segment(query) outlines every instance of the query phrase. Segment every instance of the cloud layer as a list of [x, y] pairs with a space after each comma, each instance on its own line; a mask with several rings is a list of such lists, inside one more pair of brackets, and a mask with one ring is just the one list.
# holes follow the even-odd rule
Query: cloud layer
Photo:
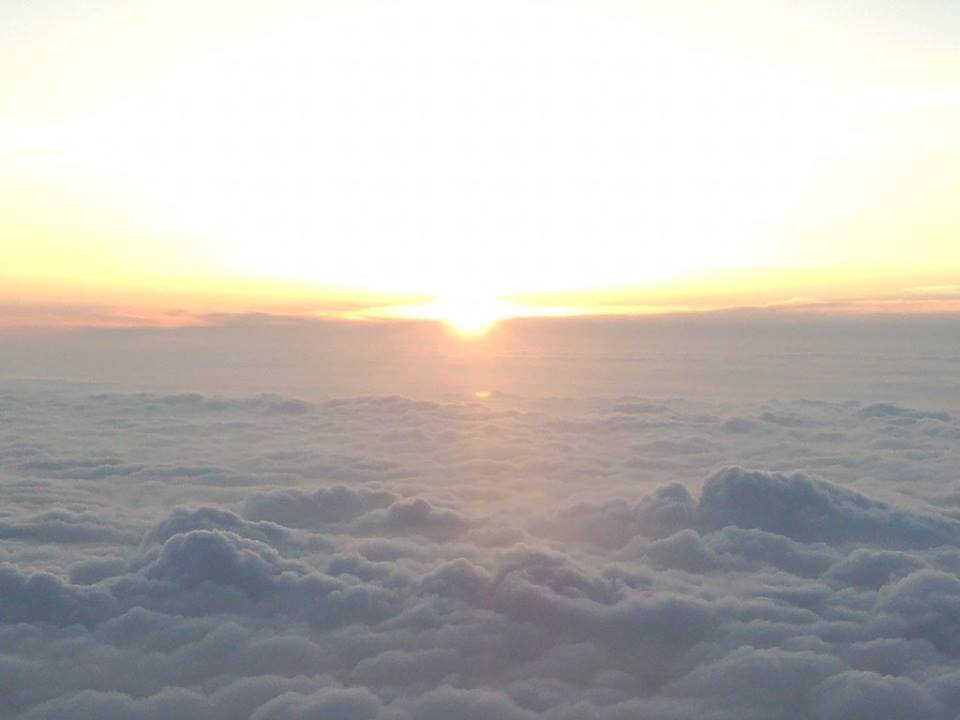
[[870, 718], [953, 719], [960, 702], [960, 494], [957, 482], [960, 424], [952, 412], [883, 403], [792, 402], [710, 404], [629, 396], [532, 399], [509, 396], [429, 402], [394, 395], [307, 402], [284, 397], [86, 393], [49, 389], [0, 393], [0, 715], [16, 720], [64, 719], [365, 720], [625, 720]]

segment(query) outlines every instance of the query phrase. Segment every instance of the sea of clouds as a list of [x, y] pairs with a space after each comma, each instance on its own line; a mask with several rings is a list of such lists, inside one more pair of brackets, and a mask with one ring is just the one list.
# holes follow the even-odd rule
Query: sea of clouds
[[[820, 398], [708, 398], [697, 390], [665, 397], [634, 376], [618, 393], [587, 393], [574, 382], [549, 394], [431, 392], [300, 398], [286, 394], [136, 391], [57, 382], [8, 382], [0, 387], [0, 717], [15, 720], [535, 720], [954, 719], [960, 702], [960, 419], [948, 396], [941, 405], [837, 396], [835, 380]], [[599, 365], [579, 359], [584, 376]]]

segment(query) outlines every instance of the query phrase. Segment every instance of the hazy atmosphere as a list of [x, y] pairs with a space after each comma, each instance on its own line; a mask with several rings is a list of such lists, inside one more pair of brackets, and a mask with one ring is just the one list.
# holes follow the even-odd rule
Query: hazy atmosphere
[[437, 0], [0, 1], [0, 560], [0, 719], [8, 720], [960, 720], [960, 73], [958, 5], [940, 1]]

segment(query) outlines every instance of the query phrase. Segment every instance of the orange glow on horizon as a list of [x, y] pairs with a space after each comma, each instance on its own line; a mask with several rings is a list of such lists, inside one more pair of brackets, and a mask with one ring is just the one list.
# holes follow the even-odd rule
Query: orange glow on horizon
[[[167, 325], [213, 323], [217, 314], [259, 313], [346, 318], [410, 317], [441, 320], [466, 337], [481, 335], [505, 318], [538, 315], [681, 312], [740, 306], [784, 306], [857, 311], [953, 311], [960, 268], [960, 133], [960, 69], [953, 44], [930, 37], [919, 44], [898, 16], [865, 20], [835, 4], [745, 0], [737, 14], [699, 0], [624, 3], [415, 0], [393, 3], [219, 2], [205, 15], [187, 0], [101, 1], [60, 13], [36, 3], [23, 6], [23, 26], [0, 49], [0, 257], [0, 325]], [[919, 28], [931, 15], [910, 16]]]
[[801, 312], [855, 313], [960, 313], [960, 288], [949, 271], [910, 271], [868, 266], [862, 267], [779, 268], [696, 275], [679, 282], [615, 289], [499, 296], [494, 294], [464, 293], [441, 296], [376, 294], [284, 282], [208, 282], [161, 279], [135, 287], [130, 282], [107, 288], [73, 283], [60, 288], [55, 284], [9, 283], [0, 294], [0, 328], [39, 327], [174, 327], [216, 324], [235, 316], [252, 315], [305, 320], [375, 321], [409, 319], [441, 321], [465, 339], [481, 337], [503, 320], [511, 318], [592, 315], [642, 315], [688, 313], [752, 307]]

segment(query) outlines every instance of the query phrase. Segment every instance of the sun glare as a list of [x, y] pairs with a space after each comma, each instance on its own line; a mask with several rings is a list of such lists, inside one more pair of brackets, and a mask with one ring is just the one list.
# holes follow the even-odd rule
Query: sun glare
[[492, 298], [478, 297], [459, 297], [440, 300], [425, 308], [425, 316], [435, 318], [445, 322], [461, 335], [474, 336], [485, 334], [489, 330], [499, 321], [511, 314], [509, 305]]
[[[956, 49], [940, 42], [925, 51], [858, 21], [843, 30], [823, 4], [744, 0], [751, 12], [724, 14], [725, 2], [561, 2], [410, 0], [400, 3], [219, 0], [232, 22], [199, 22], [194, 0], [134, 2], [73, 3], [87, 20], [72, 23], [39, 9], [37, 33], [0, 47], [0, 257], [0, 299], [19, 299], [22, 286], [53, 288], [75, 300], [92, 292], [141, 304], [144, 288], [178, 295], [177, 303], [215, 303], [303, 302], [304, 291], [335, 312], [348, 294], [371, 315], [383, 298], [445, 298], [408, 316], [441, 318], [463, 334], [479, 334], [519, 308], [503, 308], [496, 298], [536, 304], [537, 315], [591, 294], [658, 306], [669, 295], [706, 296], [690, 278], [714, 277], [709, 305], [725, 304], [731, 293], [756, 298], [773, 269], [786, 268], [821, 288], [824, 268], [857, 268], [870, 257], [872, 274], [910, 272], [909, 286], [950, 285], [956, 261], [956, 188], [960, 182]], [[822, 13], [816, 43], [800, 42], [795, 22]], [[839, 271], [832, 283], [858, 292], [859, 280]]]
[[441, 321], [450, 327], [461, 336], [474, 337], [483, 335], [497, 324], [500, 320], [525, 314], [523, 309], [488, 295], [475, 294], [444, 297], [424, 305], [396, 306], [387, 309], [387, 315]]

